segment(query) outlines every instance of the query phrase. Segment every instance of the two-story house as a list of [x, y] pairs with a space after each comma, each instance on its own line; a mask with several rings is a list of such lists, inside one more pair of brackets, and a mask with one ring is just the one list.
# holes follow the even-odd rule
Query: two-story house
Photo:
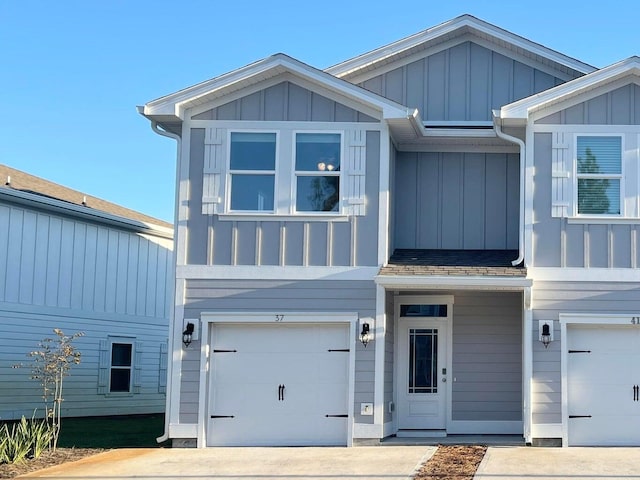
[[375, 441], [391, 436], [440, 436], [460, 434], [516, 434], [533, 444], [592, 445], [640, 445], [640, 374], [634, 371], [640, 357], [640, 59], [635, 57], [601, 70], [470, 16], [465, 15], [321, 71], [280, 53], [139, 107], [158, 133], [178, 140], [177, 262], [166, 434], [177, 445], [349, 445]]

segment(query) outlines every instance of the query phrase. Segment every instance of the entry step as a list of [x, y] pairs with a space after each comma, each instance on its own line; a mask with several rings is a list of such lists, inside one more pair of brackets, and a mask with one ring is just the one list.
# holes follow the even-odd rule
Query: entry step
[[443, 438], [447, 436], [446, 430], [422, 429], [403, 429], [405, 430], [400, 430], [396, 433], [396, 437], [403, 438]]

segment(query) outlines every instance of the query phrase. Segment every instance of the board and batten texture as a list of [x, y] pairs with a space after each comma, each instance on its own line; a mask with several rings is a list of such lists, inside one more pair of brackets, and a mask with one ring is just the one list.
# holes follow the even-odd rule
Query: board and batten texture
[[[318, 280], [301, 281], [269, 280], [200, 280], [190, 279], [186, 284], [184, 318], [199, 318], [203, 312], [213, 313], [218, 312], [272, 312], [285, 314], [289, 312], [306, 312], [329, 313], [334, 312], [355, 313], [360, 317], [375, 317], [375, 301], [376, 289], [373, 281], [340, 281]], [[180, 423], [197, 423], [200, 373], [200, 341], [193, 342], [193, 347], [184, 351], [181, 369], [180, 408]], [[373, 416], [360, 416], [360, 402], [374, 402], [374, 348], [364, 348], [357, 340], [352, 347], [356, 347], [356, 358], [354, 411], [356, 423], [372, 423]]]
[[[559, 316], [562, 313], [581, 314], [602, 314], [603, 318], [611, 314], [627, 314], [640, 311], [640, 286], [635, 282], [541, 282], [537, 281], [533, 293], [533, 367], [532, 390], [532, 420], [534, 424], [558, 424], [562, 423], [561, 406], [561, 350]], [[538, 327], [539, 320], [553, 320], [554, 330], [554, 341], [545, 349], [541, 342], [535, 340], [539, 337]]]
[[519, 189], [519, 155], [503, 153], [429, 153], [399, 152], [395, 164], [394, 207], [394, 236], [392, 244], [397, 248], [442, 249], [516, 249], [518, 245]]
[[309, 266], [377, 266], [377, 240], [379, 191], [380, 131], [366, 131], [365, 199], [366, 203], [365, 215], [345, 217], [345, 221], [318, 220], [314, 221], [266, 219], [262, 221], [248, 220], [229, 220], [217, 215], [202, 215], [203, 175], [205, 148], [205, 128], [192, 128], [190, 136], [189, 180], [190, 184], [188, 204], [189, 208], [187, 250], [187, 265], [264, 265]]
[[491, 110], [564, 83], [562, 79], [513, 59], [473, 42], [467, 41], [437, 53], [432, 54], [408, 64], [364, 81], [359, 85], [366, 89], [409, 107], [418, 108], [424, 121], [492, 121]]
[[[627, 218], [640, 218], [638, 203], [640, 188], [637, 180], [640, 169], [640, 158], [638, 152], [640, 144], [640, 127], [636, 132], [628, 130], [630, 125], [640, 125], [640, 86], [629, 85], [611, 91], [538, 120], [538, 129], [549, 129], [534, 134], [535, 183], [533, 204], [535, 221], [533, 225], [533, 267], [633, 268], [640, 268], [640, 260], [637, 253], [640, 249], [640, 223], [617, 223], [615, 219], [609, 222], [602, 221], [573, 223], [567, 220], [572, 216], [574, 161], [575, 135], [615, 135], [617, 125], [626, 127], [620, 132], [623, 146], [623, 190], [626, 198], [621, 199]], [[581, 130], [582, 125], [591, 126], [597, 130]], [[562, 203], [570, 205], [564, 211], [559, 207]]]
[[[0, 419], [32, 415], [34, 408], [42, 408], [41, 391], [37, 382], [29, 379], [28, 352], [36, 350], [39, 340], [54, 336], [53, 329], [58, 328], [69, 334], [83, 331], [86, 335], [76, 341], [83, 358], [67, 382], [62, 415], [75, 416], [132, 413], [155, 413], [164, 411], [164, 391], [166, 383], [166, 366], [161, 365], [162, 347], [167, 342], [172, 248], [172, 240], [133, 232], [6, 203], [0, 203], [0, 366], [6, 374], [0, 377]], [[100, 340], [108, 340], [110, 335], [129, 339], [140, 347], [136, 355], [136, 395], [107, 396], [98, 393], [99, 357]], [[26, 368], [12, 369], [12, 364], [25, 364]]]

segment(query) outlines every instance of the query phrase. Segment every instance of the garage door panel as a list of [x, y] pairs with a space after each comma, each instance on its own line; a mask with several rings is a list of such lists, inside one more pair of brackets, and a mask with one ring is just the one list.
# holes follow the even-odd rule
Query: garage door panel
[[207, 445], [346, 445], [347, 419], [326, 416], [347, 414], [349, 352], [334, 352], [329, 350], [348, 349], [349, 328], [347, 324], [315, 325], [311, 324], [291, 325], [215, 325], [212, 334], [212, 349], [234, 349], [236, 353], [212, 354], [210, 398], [210, 415], [234, 415], [233, 419], [208, 419]]

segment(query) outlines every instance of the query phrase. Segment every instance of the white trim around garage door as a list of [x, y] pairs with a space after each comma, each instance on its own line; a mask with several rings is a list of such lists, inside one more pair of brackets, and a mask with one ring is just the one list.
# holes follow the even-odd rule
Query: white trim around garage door
[[348, 312], [341, 313], [327, 312], [202, 312], [201, 317], [202, 324], [201, 332], [200, 385], [198, 413], [197, 448], [204, 448], [206, 444], [206, 416], [208, 397], [208, 377], [210, 365], [209, 360], [209, 335], [212, 324], [220, 323], [235, 324], [247, 323], [268, 324], [303, 324], [326, 323], [349, 323], [349, 341], [350, 346], [349, 353], [348, 392], [348, 418], [347, 445], [352, 446], [353, 439], [355, 384], [355, 356], [356, 324], [358, 320], [358, 313]]

